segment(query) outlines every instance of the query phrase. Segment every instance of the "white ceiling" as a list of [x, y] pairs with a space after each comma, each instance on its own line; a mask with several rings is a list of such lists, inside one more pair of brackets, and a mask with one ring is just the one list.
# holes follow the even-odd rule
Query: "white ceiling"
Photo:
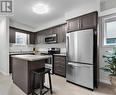
[[[40, 25], [42, 25], [49, 22], [62, 17], [66, 14], [65, 13], [69, 11], [74, 9], [75, 8], [80, 6], [88, 2], [94, 1], [92, 0], [14, 0], [14, 16], [11, 17], [11, 20], [14, 21], [24, 24], [25, 24], [31, 27], [35, 28]], [[39, 15], [33, 12], [32, 10], [32, 6], [39, 2], [42, 3], [40, 2], [47, 4], [50, 8], [50, 12], [46, 14]]]

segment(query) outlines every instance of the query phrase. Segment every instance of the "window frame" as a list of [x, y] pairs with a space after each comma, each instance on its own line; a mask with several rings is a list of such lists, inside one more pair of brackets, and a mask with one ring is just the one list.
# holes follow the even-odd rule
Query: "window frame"
[[110, 15], [108, 16], [102, 17], [102, 32], [103, 30], [102, 35], [102, 46], [116, 46], [116, 43], [112, 44], [107, 44], [106, 41], [107, 32], [105, 31], [107, 31], [107, 27], [106, 23], [109, 22], [116, 21], [116, 14], [112, 14], [114, 15]]
[[[20, 32], [16, 31], [18, 32], [15, 32], [15, 45], [18, 45], [25, 46], [29, 44], [30, 35], [26, 33]], [[17, 39], [16, 36], [17, 38], [16, 33], [19, 33], [26, 34], [27, 38], [25, 39], [27, 40], [25, 44], [21, 44], [17, 43]]]

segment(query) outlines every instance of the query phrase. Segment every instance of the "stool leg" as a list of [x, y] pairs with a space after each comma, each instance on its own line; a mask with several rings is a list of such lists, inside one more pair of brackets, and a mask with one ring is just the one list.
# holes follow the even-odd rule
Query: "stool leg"
[[33, 78], [32, 87], [32, 95], [34, 95], [35, 85], [35, 74], [33, 74]]
[[43, 80], [41, 74], [40, 76], [40, 95], [42, 95], [42, 86]]
[[51, 95], [52, 93], [52, 88], [51, 79], [50, 72], [48, 72], [49, 79], [50, 91]]

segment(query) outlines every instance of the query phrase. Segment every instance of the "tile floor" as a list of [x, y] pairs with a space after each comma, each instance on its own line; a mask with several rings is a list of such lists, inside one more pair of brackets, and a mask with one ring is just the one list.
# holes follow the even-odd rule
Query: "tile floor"
[[[103, 86], [99, 86], [99, 88], [94, 91], [91, 91], [81, 87], [74, 85], [70, 83], [66, 82], [65, 78], [63, 78], [59, 76], [53, 75], [52, 77], [53, 91], [53, 95], [116, 95], [116, 94], [111, 88], [101, 85]], [[21, 91], [16, 85], [12, 83], [12, 79], [11, 76], [4, 76], [0, 74], [0, 95], [27, 95]], [[46, 95], [50, 95], [49, 91]], [[44, 83], [47, 85], [48, 83], [49, 82]], [[47, 77], [46, 78], [47, 80]]]

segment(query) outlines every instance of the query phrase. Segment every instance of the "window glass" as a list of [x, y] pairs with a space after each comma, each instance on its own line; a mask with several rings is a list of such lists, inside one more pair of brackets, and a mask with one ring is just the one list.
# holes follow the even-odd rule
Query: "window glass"
[[25, 33], [16, 32], [16, 44], [21, 45], [26, 45], [28, 42], [28, 37], [29, 35]]
[[108, 19], [105, 21], [104, 30], [105, 30], [104, 33], [104, 45], [116, 45], [116, 19], [112, 18], [114, 19]]

